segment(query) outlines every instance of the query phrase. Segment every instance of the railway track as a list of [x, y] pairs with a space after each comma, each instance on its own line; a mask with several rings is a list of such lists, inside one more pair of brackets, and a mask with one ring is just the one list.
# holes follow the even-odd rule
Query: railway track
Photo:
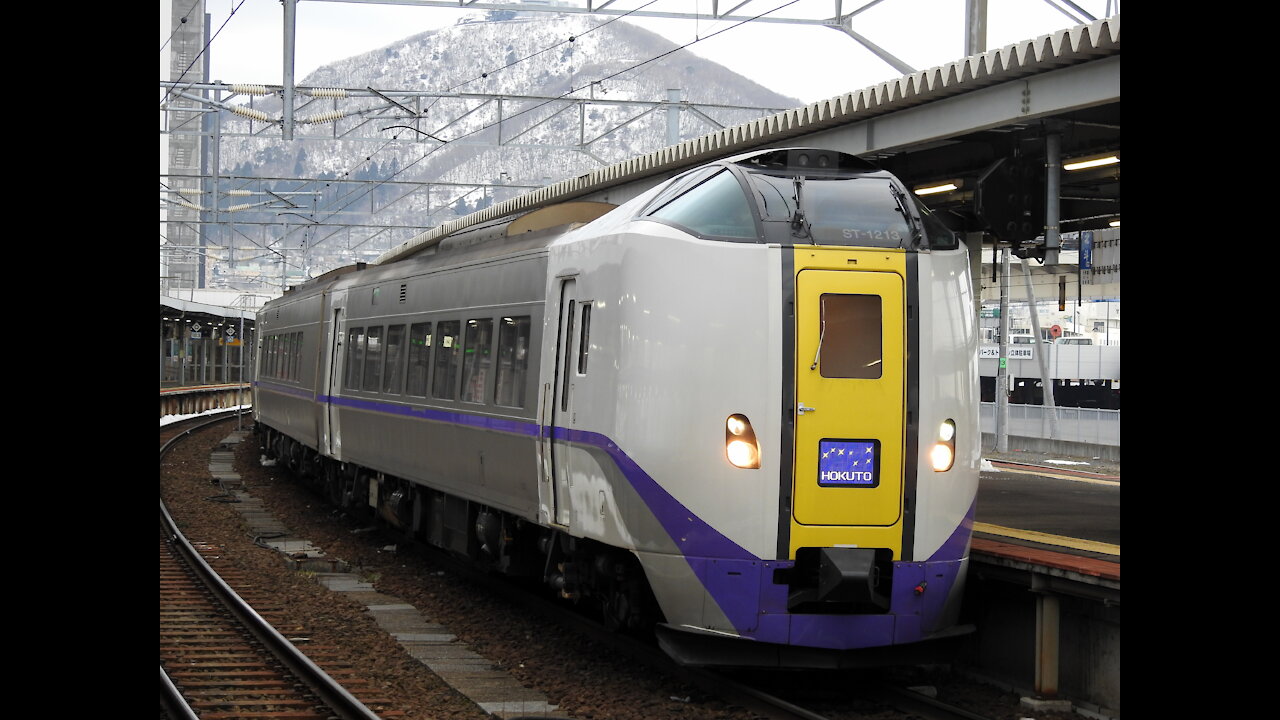
[[[311, 657], [302, 653], [271, 624], [279, 610], [269, 598], [254, 597], [233, 569], [219, 563], [220, 547], [189, 542], [178, 529], [161, 501], [160, 510], [160, 662], [162, 714], [171, 718], [311, 720], [376, 720], [380, 717], [366, 705], [380, 702], [366, 686], [343, 687], [342, 682], [354, 679], [350, 673], [332, 665], [338, 659], [330, 649], [311, 647]], [[205, 422], [181, 429], [162, 430], [161, 456]], [[322, 670], [312, 657], [328, 661], [329, 671]], [[380, 714], [384, 719], [399, 716], [395, 711]], [[303, 628], [285, 628], [293, 633]]]

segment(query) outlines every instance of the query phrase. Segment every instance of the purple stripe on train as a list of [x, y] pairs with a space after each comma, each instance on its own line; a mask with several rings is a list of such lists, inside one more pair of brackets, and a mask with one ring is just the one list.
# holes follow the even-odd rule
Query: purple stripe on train
[[438, 410], [350, 397], [330, 396], [320, 396], [319, 401], [343, 407], [446, 423], [487, 430], [541, 438], [539, 425], [533, 423], [505, 418], [478, 415], [467, 413]]

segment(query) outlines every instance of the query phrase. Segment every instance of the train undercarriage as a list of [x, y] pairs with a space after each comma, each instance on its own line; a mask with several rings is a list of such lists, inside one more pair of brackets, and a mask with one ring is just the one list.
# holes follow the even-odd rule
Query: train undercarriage
[[497, 509], [351, 463], [335, 461], [269, 427], [259, 424], [254, 427], [263, 453], [289, 470], [292, 475], [330, 504], [356, 518], [399, 532], [410, 542], [421, 542], [449, 553], [476, 567], [514, 578], [538, 581], [563, 599], [593, 611], [611, 629], [631, 632], [645, 630], [662, 621], [661, 613], [638, 560], [631, 552], [574, 536], [555, 528], [545, 527]]

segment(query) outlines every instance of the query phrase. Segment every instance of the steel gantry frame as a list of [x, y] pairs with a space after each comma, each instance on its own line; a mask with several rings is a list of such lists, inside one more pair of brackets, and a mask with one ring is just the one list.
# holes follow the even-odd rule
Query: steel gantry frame
[[[536, 184], [508, 179], [453, 182], [351, 179], [257, 178], [222, 173], [219, 158], [224, 139], [273, 139], [278, 121], [251, 103], [256, 96], [279, 96], [280, 86], [161, 82], [172, 111], [182, 113], [161, 132], [197, 148], [206, 140], [210, 151], [199, 151], [200, 168], [161, 177], [161, 207], [170, 210], [170, 237], [189, 237], [186, 246], [209, 247], [202, 225], [222, 225], [241, 235], [235, 225], [274, 225], [270, 220], [246, 220], [252, 212], [297, 210], [283, 195], [327, 190], [339, 208], [310, 213], [310, 222], [325, 226], [325, 234], [303, 241], [311, 248], [346, 230], [348, 253], [381, 238], [406, 238], [434, 226], [434, 216], [463, 199], [535, 189], [558, 178], [543, 178]], [[474, 93], [447, 93], [366, 88], [298, 88], [307, 99], [299, 108], [313, 111], [301, 120], [307, 127], [329, 127], [327, 133], [298, 133], [298, 140], [414, 145], [425, 150], [421, 160], [447, 145], [487, 148], [534, 148], [577, 152], [599, 167], [613, 162], [593, 150], [593, 146], [624, 127], [662, 110], [668, 115], [666, 144], [680, 142], [679, 115], [693, 117], [715, 132], [742, 120], [782, 112], [785, 108], [687, 102], [680, 99], [680, 90], [669, 90], [666, 100], [626, 100], [595, 97], [594, 85], [583, 98]], [[412, 226], [350, 222], [343, 219], [358, 213], [345, 209], [367, 197], [368, 217], [391, 207], [415, 204], [424, 224]], [[296, 223], [273, 241], [248, 239], [255, 246], [288, 262], [280, 251], [299, 229]], [[576, 114], [573, 137], [551, 130], [536, 138], [533, 134], [556, 119]], [[619, 108], [621, 117], [593, 127], [587, 120], [595, 105]], [[190, 263], [172, 262], [173, 266], [194, 265], [187, 273], [203, 281], [207, 254], [198, 252]], [[375, 230], [369, 238], [352, 243], [349, 231], [359, 228]], [[395, 197], [379, 203], [374, 199], [378, 189]], [[230, 104], [238, 97], [249, 97], [249, 105]], [[424, 106], [430, 106], [432, 125], [428, 126]], [[295, 268], [306, 268], [306, 254]], [[332, 107], [314, 107], [323, 101]], [[258, 203], [242, 199], [256, 196]]]
[[[593, 82], [586, 97], [574, 95], [558, 96], [353, 88], [296, 87], [294, 92], [308, 98], [294, 109], [294, 123], [312, 128], [331, 126], [330, 132], [300, 135], [296, 139], [386, 142], [389, 129], [405, 129], [416, 133], [403, 142], [426, 145], [463, 144], [491, 146], [537, 147], [582, 152], [604, 165], [612, 162], [592, 155], [591, 145], [649, 114], [662, 110], [694, 115], [714, 131], [727, 127], [715, 114], [746, 113], [757, 116], [785, 111], [789, 108], [690, 102], [671, 95], [661, 100], [630, 100], [595, 97]], [[246, 137], [267, 138], [272, 129], [283, 124], [283, 120], [254, 106], [255, 96], [278, 97], [283, 91], [283, 86], [160, 81], [160, 86], [176, 99], [186, 101], [185, 106], [167, 105], [161, 109], [192, 113], [191, 106], [205, 105], [205, 111], [224, 110], [244, 119], [245, 129], [223, 128], [216, 131], [220, 138]], [[576, 109], [578, 131], [576, 141], [516, 143], [517, 138]], [[588, 110], [593, 106], [609, 106], [636, 111], [634, 115], [587, 138]], [[481, 131], [459, 131], [453, 128], [472, 115], [483, 117], [486, 110], [492, 114], [479, 130], [496, 129], [498, 141], [470, 139]], [[514, 135], [504, 135], [505, 125], [515, 118], [545, 109], [543, 114]], [[202, 130], [189, 127], [191, 118], [171, 123], [161, 131], [172, 136], [208, 134]], [[328, 99], [332, 106], [301, 117], [296, 114]], [[249, 99], [249, 105], [232, 105], [232, 101], [241, 97]], [[668, 142], [679, 142], [679, 136], [668, 136]], [[426, 120], [433, 121], [429, 130], [423, 128]], [[376, 127], [381, 123], [411, 123]], [[430, 117], [423, 105], [429, 101]]]

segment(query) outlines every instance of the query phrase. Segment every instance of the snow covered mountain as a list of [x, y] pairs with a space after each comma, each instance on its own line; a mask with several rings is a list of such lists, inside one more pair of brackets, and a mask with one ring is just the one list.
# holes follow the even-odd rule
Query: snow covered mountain
[[[257, 222], [294, 220], [285, 238], [278, 229], [240, 231], [252, 241], [306, 250], [286, 259], [289, 268], [275, 272], [277, 285], [285, 273], [312, 276], [352, 261], [372, 258], [423, 230], [540, 186], [670, 145], [666, 110], [625, 101], [663, 101], [673, 87], [686, 104], [679, 114], [679, 137], [686, 139], [802, 104], [627, 22], [587, 16], [495, 11], [467, 16], [447, 28], [415, 34], [387, 47], [327, 65], [298, 81], [295, 140], [281, 141], [278, 129], [258, 137], [244, 137], [248, 120], [224, 110], [220, 166], [234, 188], [317, 194], [289, 196], [297, 207], [282, 216], [279, 205], [238, 215], [231, 221], [252, 218]], [[370, 94], [338, 100], [314, 88], [374, 89], [395, 95], [397, 105]], [[256, 98], [252, 108], [276, 119], [281, 115], [280, 97]], [[334, 123], [323, 120], [326, 113], [347, 115]]]

